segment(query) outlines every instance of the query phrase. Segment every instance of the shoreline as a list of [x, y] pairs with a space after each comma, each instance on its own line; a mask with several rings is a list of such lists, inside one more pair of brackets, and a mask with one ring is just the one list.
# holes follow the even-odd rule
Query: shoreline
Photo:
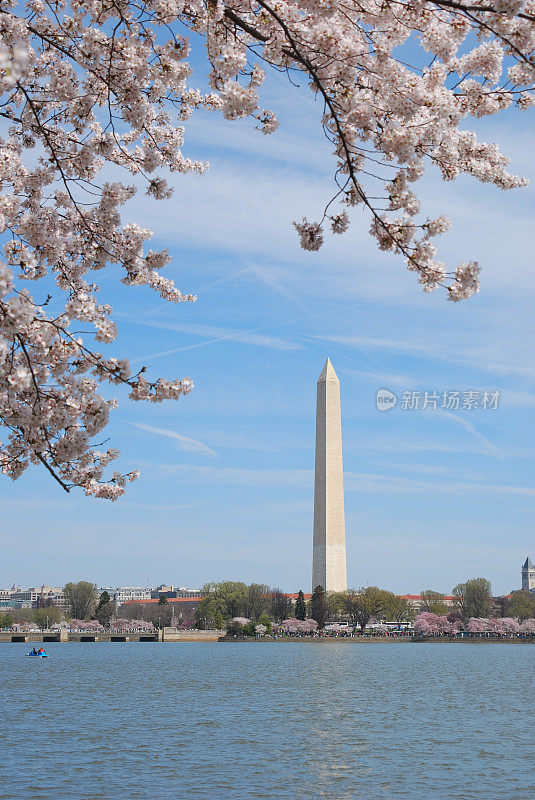
[[458, 644], [462, 643], [477, 644], [535, 644], [535, 636], [519, 637], [457, 637], [439, 636], [433, 637], [411, 636], [369, 636], [336, 637], [328, 636], [323, 637], [305, 636], [294, 637], [290, 636], [264, 637], [257, 638], [249, 637], [219, 637], [219, 643], [271, 643], [275, 644], [280, 642], [307, 643], [346, 643], [350, 644], [381, 643], [389, 644], [404, 643], [418, 644], [425, 643], [439, 643]]
[[137, 632], [119, 634], [110, 632], [93, 634], [77, 632], [57, 634], [48, 632], [0, 632], [0, 643], [34, 644], [39, 642], [44, 644], [73, 642], [82, 643], [126, 643], [130, 642], [157, 643], [221, 643], [225, 644], [250, 643], [309, 643], [331, 644], [336, 643], [359, 644], [373, 643], [396, 644], [403, 643], [420, 644], [424, 643], [473, 644], [535, 644], [535, 636], [503, 636], [499, 637], [483, 636], [376, 636], [372, 635], [356, 636], [277, 636], [255, 637], [237, 636], [227, 637], [224, 630], [175, 631], [163, 630], [149, 634]]

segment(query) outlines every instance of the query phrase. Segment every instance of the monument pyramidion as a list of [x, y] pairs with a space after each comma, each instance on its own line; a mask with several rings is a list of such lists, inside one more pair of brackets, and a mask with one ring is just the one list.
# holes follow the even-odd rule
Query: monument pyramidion
[[320, 585], [327, 591], [347, 591], [347, 581], [342, 446], [340, 396], [340, 382], [328, 357], [317, 383], [316, 434], [314, 511], [313, 556], [312, 589]]

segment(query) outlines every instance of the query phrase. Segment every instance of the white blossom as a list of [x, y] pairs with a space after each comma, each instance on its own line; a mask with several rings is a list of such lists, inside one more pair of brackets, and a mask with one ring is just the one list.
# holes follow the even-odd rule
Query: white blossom
[[318, 251], [323, 243], [323, 229], [319, 223], [309, 223], [304, 217], [302, 223], [293, 223], [299, 235], [302, 248], [306, 250], [313, 251]]
[[[9, 0], [0, 13], [0, 85], [4, 123], [0, 139], [0, 227], [5, 262], [0, 262], [0, 418], [7, 432], [0, 445], [0, 471], [16, 480], [30, 464], [43, 465], [66, 490], [79, 486], [88, 496], [116, 500], [138, 474], [134, 471], [104, 474], [117, 451], [98, 452], [92, 443], [105, 427], [116, 404], [98, 394], [101, 382], [127, 386], [131, 400], [159, 403], [184, 396], [194, 388], [190, 378], [149, 377], [143, 369], [134, 375], [126, 358], [97, 351], [117, 339], [113, 310], [102, 296], [94, 273], [111, 266], [120, 270], [124, 285], [148, 287], [170, 303], [196, 300], [162, 273], [171, 260], [168, 252], [148, 249], [152, 231], [134, 222], [123, 223], [120, 212], [142, 182], [151, 201], [170, 198], [169, 174], [204, 173], [209, 166], [183, 153], [188, 120], [197, 110], [218, 113], [230, 121], [250, 116], [262, 134], [271, 135], [278, 126], [276, 112], [259, 104], [266, 69], [271, 67], [313, 93], [322, 103], [321, 124], [332, 149], [336, 187], [319, 222], [294, 222], [303, 249], [316, 252], [324, 242], [324, 225], [335, 235], [347, 231], [351, 213], [368, 213], [371, 234], [380, 250], [399, 254], [426, 292], [442, 287], [452, 301], [467, 299], [479, 290], [479, 264], [463, 261], [452, 273], [438, 259], [433, 239], [451, 227], [447, 217], [421, 218], [416, 186], [430, 164], [449, 182], [464, 174], [506, 190], [527, 185], [526, 180], [509, 172], [508, 161], [495, 143], [482, 142], [467, 127], [467, 120], [534, 105], [535, 0], [502, 0], [444, 5], [426, 0], [380, 3], [375, 0], [281, 0], [277, 3], [228, 0], [202, 3], [197, 0], [147, 0], [143, 3], [66, 0], [28, 0], [26, 5]], [[203, 40], [210, 65], [208, 93], [197, 88], [189, 61], [191, 43]], [[407, 60], [418, 43], [426, 53], [412, 65]], [[328, 213], [334, 199], [346, 210]], [[26, 287], [42, 279], [34, 295]], [[57, 295], [46, 297], [55, 281]]]

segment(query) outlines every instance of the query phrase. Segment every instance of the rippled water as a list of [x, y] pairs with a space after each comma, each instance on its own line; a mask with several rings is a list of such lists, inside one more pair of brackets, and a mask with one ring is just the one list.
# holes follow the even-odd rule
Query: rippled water
[[152, 643], [88, 643], [48, 644], [49, 660], [24, 658], [28, 644], [0, 644], [0, 800], [229, 800], [325, 798], [339, 800], [533, 800], [533, 685], [535, 646], [487, 644], [325, 643], [156, 644]]

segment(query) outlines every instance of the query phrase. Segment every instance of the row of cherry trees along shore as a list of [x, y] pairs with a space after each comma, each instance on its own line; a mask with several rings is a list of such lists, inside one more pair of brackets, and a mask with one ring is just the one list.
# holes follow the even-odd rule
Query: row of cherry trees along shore
[[315, 621], [320, 629], [328, 622], [346, 622], [363, 630], [371, 623], [393, 622], [399, 625], [415, 621], [416, 632], [430, 635], [460, 631], [505, 633], [523, 631], [535, 618], [535, 595], [527, 591], [516, 591], [507, 596], [493, 598], [489, 582], [480, 577], [458, 585], [452, 590], [453, 602], [448, 605], [441, 593], [431, 589], [422, 591], [417, 609], [406, 598], [375, 586], [334, 593], [325, 593], [321, 587], [316, 588], [309, 603], [301, 590], [294, 603], [282, 590], [262, 584], [229, 581], [206, 584], [201, 590], [202, 599], [193, 611], [180, 611], [162, 595], [158, 603], [127, 603], [118, 608], [106, 591], [98, 596], [96, 585], [85, 581], [66, 584], [64, 592], [69, 609], [65, 612], [47, 601], [43, 607], [32, 609], [17, 609], [0, 615], [0, 627], [10, 627], [12, 623], [27, 624], [33, 623], [41, 627], [63, 624], [68, 620], [71, 627], [136, 627], [182, 625], [203, 628], [224, 628], [237, 619], [244, 619], [271, 629], [272, 624], [280, 624], [288, 620]]
[[484, 634], [504, 636], [518, 634], [535, 635], [535, 619], [531, 618], [520, 621], [515, 618], [508, 617], [496, 618], [484, 618], [472, 617], [465, 621], [455, 611], [445, 615], [438, 615], [428, 612], [423, 612], [417, 616], [414, 626], [414, 633], [426, 636], [453, 635], [463, 632], [474, 634]]
[[248, 585], [238, 582], [207, 583], [202, 590], [203, 598], [195, 612], [197, 627], [223, 627], [238, 618], [250, 619], [252, 623], [265, 623], [269, 620], [280, 623], [290, 618], [315, 620], [321, 629], [327, 622], [345, 621], [362, 630], [370, 623], [385, 622], [405, 623], [414, 621], [419, 612], [440, 620], [448, 618], [448, 624], [457, 623], [459, 629], [475, 618], [514, 618], [518, 624], [535, 618], [535, 595], [526, 591], [516, 591], [505, 597], [492, 598], [490, 583], [483, 578], [476, 578], [453, 587], [453, 605], [446, 604], [444, 595], [432, 589], [422, 591], [418, 609], [406, 598], [375, 586], [339, 592], [325, 592], [317, 586], [310, 601], [306, 602], [301, 590], [294, 604], [280, 589], [273, 589], [261, 584]]

